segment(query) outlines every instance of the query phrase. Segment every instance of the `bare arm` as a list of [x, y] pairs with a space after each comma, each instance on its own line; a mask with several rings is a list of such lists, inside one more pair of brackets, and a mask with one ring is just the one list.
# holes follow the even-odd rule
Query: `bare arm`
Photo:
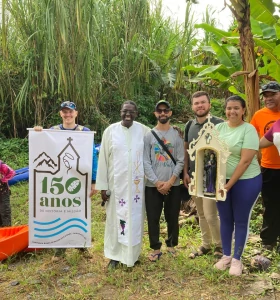
[[228, 191], [239, 179], [242, 176], [249, 166], [257, 152], [256, 150], [248, 149], [242, 149], [241, 152], [241, 158], [236, 168], [227, 184], [225, 185], [225, 189]]
[[263, 136], [260, 141], [260, 149], [265, 148], [266, 148], [273, 145], [273, 142], [268, 141], [264, 136]]

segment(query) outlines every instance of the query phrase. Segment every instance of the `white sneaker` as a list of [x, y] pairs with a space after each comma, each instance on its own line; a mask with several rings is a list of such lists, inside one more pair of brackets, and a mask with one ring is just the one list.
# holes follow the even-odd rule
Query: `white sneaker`
[[231, 266], [232, 257], [230, 256], [223, 255], [223, 257], [213, 266], [217, 269], [221, 270], [225, 270]]
[[242, 274], [243, 266], [242, 262], [240, 261], [242, 260], [238, 260], [234, 258], [233, 258], [231, 262], [231, 264], [229, 272], [230, 275], [239, 276]]

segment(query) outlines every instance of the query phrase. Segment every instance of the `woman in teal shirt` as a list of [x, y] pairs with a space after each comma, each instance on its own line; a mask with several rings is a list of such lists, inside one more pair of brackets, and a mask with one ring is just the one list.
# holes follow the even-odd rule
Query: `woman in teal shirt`
[[[246, 106], [244, 99], [235, 95], [230, 97], [226, 101], [226, 111], [227, 121], [219, 124], [215, 126], [219, 133], [219, 138], [225, 141], [229, 147], [230, 155], [227, 161], [225, 190], [227, 190], [227, 196], [225, 201], [218, 201], [217, 205], [219, 213], [221, 226], [221, 235], [223, 251], [223, 257], [215, 264], [215, 268], [222, 270], [230, 269], [228, 274], [238, 276], [242, 274], [243, 265], [240, 259], [246, 244], [249, 232], [249, 223], [252, 210], [261, 190], [262, 180], [260, 169], [256, 156], [259, 148], [259, 137], [254, 127], [250, 124], [244, 121]], [[235, 243], [233, 256], [231, 256], [231, 251], [233, 232]]]

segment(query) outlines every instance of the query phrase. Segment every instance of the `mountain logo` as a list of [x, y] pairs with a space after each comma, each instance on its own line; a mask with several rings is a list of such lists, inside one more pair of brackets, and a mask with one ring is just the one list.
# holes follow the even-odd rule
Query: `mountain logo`
[[36, 168], [39, 167], [44, 167], [42, 168], [48, 167], [54, 169], [58, 166], [57, 165], [45, 152], [42, 152], [33, 162], [33, 163], [37, 162]]

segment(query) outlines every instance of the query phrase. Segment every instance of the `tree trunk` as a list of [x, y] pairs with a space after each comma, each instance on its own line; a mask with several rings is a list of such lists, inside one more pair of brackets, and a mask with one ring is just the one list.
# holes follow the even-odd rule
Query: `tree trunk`
[[244, 75], [244, 80], [245, 92], [247, 99], [247, 120], [250, 121], [253, 115], [256, 111], [260, 109], [259, 90], [259, 80], [258, 73], [256, 69], [256, 63], [254, 49], [254, 42], [252, 33], [251, 29], [250, 18], [250, 7], [249, 0], [235, 1], [237, 0], [231, 0], [231, 7], [229, 4], [229, 7], [236, 18], [238, 24], [238, 28], [240, 36], [240, 48], [242, 60], [243, 67], [243, 71], [248, 71], [249, 74]]

